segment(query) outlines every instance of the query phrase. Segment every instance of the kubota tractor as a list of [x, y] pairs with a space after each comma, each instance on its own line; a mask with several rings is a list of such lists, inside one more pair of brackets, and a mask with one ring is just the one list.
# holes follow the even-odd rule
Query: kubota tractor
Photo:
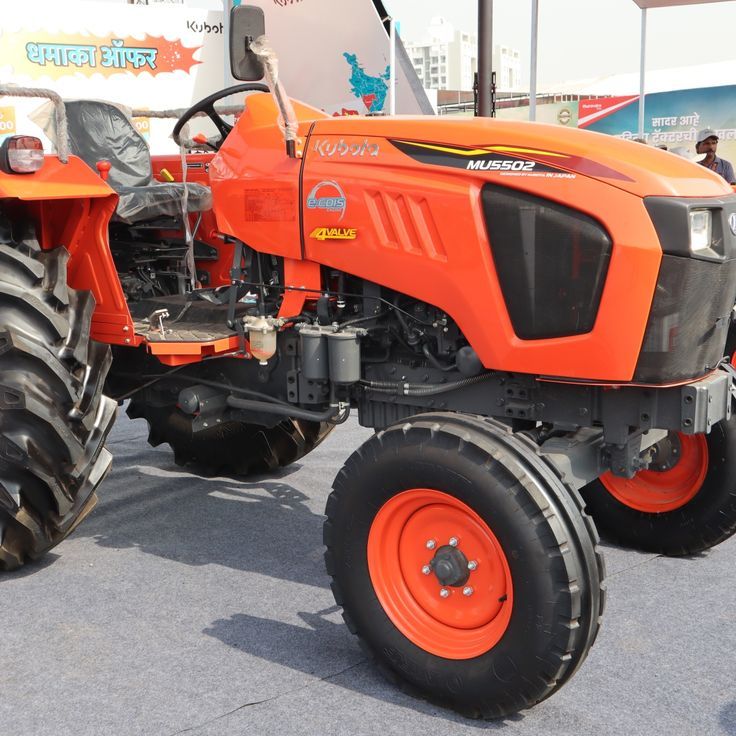
[[[44, 155], [38, 139], [19, 135], [4, 141], [0, 156], [0, 564], [10, 569], [56, 545], [89, 511], [111, 458], [103, 446], [118, 403], [129, 398], [128, 414], [148, 420], [151, 442], [171, 444], [177, 462], [218, 473], [265, 472], [301, 458], [352, 411], [376, 433], [347, 460], [328, 500], [324, 530], [327, 570], [347, 624], [387, 672], [413, 691], [472, 716], [498, 717], [537, 703], [562, 686], [581, 665], [597, 634], [604, 603], [603, 568], [594, 521], [621, 542], [668, 554], [689, 554], [717, 544], [736, 530], [736, 451], [731, 407], [735, 381], [723, 355], [736, 293], [736, 197], [719, 176], [671, 154], [584, 131], [480, 119], [333, 117], [285, 97], [263, 38], [262, 15], [245, 6], [232, 14], [232, 73], [247, 83], [211, 96], [186, 112], [174, 132], [202, 110], [215, 121], [220, 138], [201, 141], [214, 152], [153, 158], [120, 109], [99, 103], [56, 103], [57, 155]], [[231, 92], [252, 92], [234, 128], [219, 115], [213, 103]], [[35, 94], [5, 86], [3, 94]]]

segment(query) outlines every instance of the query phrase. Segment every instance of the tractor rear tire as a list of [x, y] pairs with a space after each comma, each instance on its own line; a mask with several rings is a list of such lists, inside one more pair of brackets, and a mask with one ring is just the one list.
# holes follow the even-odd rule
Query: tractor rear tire
[[580, 489], [587, 508], [604, 538], [622, 546], [670, 556], [681, 556], [699, 553], [720, 543], [736, 533], [736, 415], [728, 421], [718, 422], [707, 435], [677, 435], [678, 460], [661, 471], [652, 469], [641, 471], [631, 479], [618, 478], [608, 473]]
[[0, 221], [0, 569], [10, 570], [39, 557], [66, 537], [96, 504], [95, 490], [110, 468], [111, 458], [103, 443], [115, 419], [116, 403], [101, 393], [111, 359], [109, 347], [89, 339], [94, 300], [91, 293], [68, 288], [66, 280], [67, 251], [62, 248], [42, 252], [33, 236], [15, 236], [6, 220]]
[[500, 718], [536, 704], [558, 690], [580, 667], [596, 637], [604, 605], [602, 557], [597, 553], [597, 532], [577, 493], [563, 483], [556, 468], [538, 454], [535, 443], [490, 420], [458, 414], [433, 414], [414, 417], [377, 433], [353, 453], [337, 476], [327, 503], [324, 533], [326, 567], [347, 626], [389, 679], [410, 693], [453, 708], [469, 718]]
[[131, 418], [144, 418], [149, 424], [148, 443], [155, 447], [167, 443], [172, 447], [176, 465], [192, 467], [195, 471], [208, 475], [231, 475], [244, 476], [268, 473], [297, 461], [313, 450], [333, 429], [334, 425], [297, 419], [284, 419], [272, 428], [241, 422], [226, 422], [198, 432], [192, 432], [192, 417], [182, 412], [173, 404], [160, 405], [152, 398], [155, 393], [147, 391], [131, 399], [127, 412]]

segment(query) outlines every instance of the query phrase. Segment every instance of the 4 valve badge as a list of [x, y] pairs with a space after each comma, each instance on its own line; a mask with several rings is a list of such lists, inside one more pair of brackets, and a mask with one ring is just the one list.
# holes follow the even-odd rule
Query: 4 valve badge
[[355, 240], [357, 236], [357, 228], [351, 228], [321, 227], [317, 227], [310, 233], [310, 237], [320, 241], [331, 240]]
[[339, 213], [338, 222], [342, 220], [346, 211], [347, 201], [344, 193], [338, 182], [328, 180], [317, 183], [307, 197], [307, 208], [326, 211], [326, 212]]

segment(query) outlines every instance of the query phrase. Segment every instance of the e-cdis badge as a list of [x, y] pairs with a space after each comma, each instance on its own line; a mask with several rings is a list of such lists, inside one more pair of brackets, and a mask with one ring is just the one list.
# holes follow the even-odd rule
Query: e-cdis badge
[[316, 209], [339, 214], [338, 222], [342, 220], [346, 212], [347, 200], [344, 192], [338, 183], [334, 181], [329, 180], [318, 182], [308, 195], [306, 204], [308, 209]]

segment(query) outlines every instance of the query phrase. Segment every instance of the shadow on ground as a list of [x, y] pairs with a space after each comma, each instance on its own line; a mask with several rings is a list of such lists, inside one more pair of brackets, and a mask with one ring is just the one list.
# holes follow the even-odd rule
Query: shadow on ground
[[736, 701], [733, 701], [721, 709], [719, 716], [720, 725], [727, 736], [736, 736]]
[[77, 531], [77, 535], [94, 538], [97, 544], [112, 548], [137, 548], [144, 552], [189, 565], [216, 564], [304, 584], [328, 587], [322, 559], [322, 515], [313, 512], [307, 505], [307, 495], [284, 480], [300, 468], [296, 464], [268, 477], [243, 480], [222, 477], [206, 478], [192, 475], [175, 467], [168, 456], [156, 453], [164, 462], [161, 467], [139, 464], [118, 466], [114, 473], [115, 494], [105, 493], [97, 509]]
[[[336, 661], [355, 660], [356, 654], [346, 653], [346, 643], [352, 639], [343, 623], [330, 620], [339, 609], [335, 606], [316, 613], [298, 612], [305, 625], [299, 626], [243, 614], [237, 614], [214, 622], [204, 633], [218, 639], [227, 645], [250, 655], [308, 674], [333, 670]], [[361, 695], [370, 697], [424, 714], [479, 730], [492, 731], [503, 728], [506, 721], [522, 721], [525, 716], [518, 714], [505, 720], [493, 721], [470, 720], [449, 710], [402, 693], [397, 686], [389, 686], [372, 661], [365, 657], [333, 674], [319, 677], [324, 681]]]

